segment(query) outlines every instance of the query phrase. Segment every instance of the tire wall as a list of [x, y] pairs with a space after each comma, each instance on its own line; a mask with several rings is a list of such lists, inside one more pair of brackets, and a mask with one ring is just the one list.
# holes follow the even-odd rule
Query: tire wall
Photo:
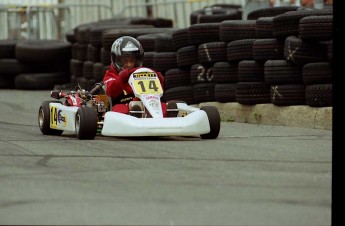
[[[100, 81], [110, 64], [110, 46], [117, 37], [129, 35], [139, 39], [145, 50], [144, 66], [153, 68], [161, 72], [165, 78], [165, 93], [163, 97], [166, 101], [176, 99], [185, 101], [190, 104], [212, 101], [225, 102], [236, 102], [246, 105], [269, 103], [276, 105], [308, 105], [314, 107], [332, 106], [332, 33], [333, 11], [328, 9], [306, 9], [295, 7], [281, 7], [262, 9], [248, 14], [249, 18], [245, 20], [240, 19], [241, 8], [233, 5], [207, 6], [190, 14], [191, 25], [184, 28], [172, 28], [172, 21], [159, 19], [160, 27], [155, 27], [156, 19], [146, 19], [140, 18], [117, 21], [113, 20], [100, 21], [79, 25], [66, 34], [67, 43], [54, 43], [52, 48], [46, 43], [13, 43], [0, 42], [0, 49], [6, 49], [7, 54], [0, 54], [0, 80], [1, 88], [38, 89], [52, 89], [51, 85], [44, 87], [33, 83], [40, 83], [44, 78], [47, 84], [52, 81], [56, 84], [66, 83], [70, 86], [80, 85], [89, 90], [95, 83]], [[37, 54], [42, 50], [46, 51], [46, 57], [42, 58], [42, 54]], [[38, 66], [40, 62], [48, 67]], [[1, 65], [14, 65], [7, 68]], [[53, 70], [58, 67], [60, 71]]]
[[[190, 103], [197, 104], [203, 102], [235, 102], [245, 105], [251, 105], [269, 103], [279, 106], [306, 105], [313, 107], [327, 107], [332, 106], [332, 28], [333, 12], [329, 9], [305, 9], [297, 7], [281, 7], [261, 9], [248, 14], [249, 18], [245, 20], [232, 19], [215, 22], [215, 18], [204, 21], [195, 21], [194, 15], [191, 25], [187, 28], [182, 28], [173, 33], [173, 41], [177, 55], [177, 68], [171, 68], [165, 73], [166, 91], [164, 96], [166, 100], [180, 99]], [[190, 80], [185, 76], [189, 70]], [[193, 94], [193, 99], [188, 95]]]
[[63, 41], [53, 40], [0, 40], [0, 88], [5, 89], [30, 89], [34, 90], [39, 89], [53, 89], [55, 85], [69, 83], [70, 79], [69, 61], [71, 57], [71, 44]]

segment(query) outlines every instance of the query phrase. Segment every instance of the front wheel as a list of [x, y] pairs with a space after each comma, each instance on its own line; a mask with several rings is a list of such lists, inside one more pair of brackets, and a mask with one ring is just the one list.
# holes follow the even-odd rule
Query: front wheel
[[75, 121], [75, 132], [78, 139], [94, 139], [97, 133], [97, 123], [98, 121], [97, 114], [94, 108], [90, 107], [80, 107], [77, 111]]
[[202, 106], [200, 109], [206, 112], [206, 113], [208, 117], [210, 128], [210, 132], [206, 134], [202, 134], [199, 136], [203, 139], [214, 139], [218, 137], [220, 130], [220, 116], [219, 112], [217, 108], [213, 106]]
[[63, 132], [63, 130], [58, 130], [50, 128], [50, 106], [49, 108], [50, 103], [62, 103], [59, 101], [44, 101], [39, 108], [38, 117], [38, 124], [42, 134], [47, 135], [61, 135]]

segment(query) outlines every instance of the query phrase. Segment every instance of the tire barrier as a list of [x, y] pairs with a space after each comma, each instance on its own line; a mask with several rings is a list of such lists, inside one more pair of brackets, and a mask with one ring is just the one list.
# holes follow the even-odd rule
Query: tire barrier
[[57, 84], [62, 84], [70, 82], [70, 67], [69, 62], [72, 56], [72, 44], [63, 41], [53, 40], [2, 40], [0, 43], [0, 87], [3, 89], [30, 89], [34, 90], [45, 89], [52, 89]]
[[256, 38], [260, 39], [263, 38], [273, 38], [273, 21], [274, 17], [272, 16], [270, 17], [261, 17], [256, 20], [255, 33], [256, 31]]
[[242, 39], [255, 39], [256, 37], [256, 20], [237, 20], [239, 21], [233, 20], [226, 20], [220, 23], [219, 34], [220, 40], [225, 42], [229, 42]]
[[211, 42], [215, 42], [219, 41], [219, 28], [220, 24], [218, 23], [202, 23], [200, 24], [194, 24], [189, 27], [188, 35], [189, 37], [189, 43], [192, 45], [199, 45], [205, 43]]
[[16, 44], [19, 42], [16, 40], [0, 40], [0, 59], [3, 58], [15, 58], [15, 50]]
[[197, 63], [198, 63], [198, 49], [196, 46], [192, 45], [193, 46], [189, 46], [181, 47], [177, 52], [177, 63], [179, 68], [189, 68], [193, 65]]
[[257, 20], [264, 17], [274, 17], [287, 12], [292, 11], [296, 11], [300, 9], [299, 7], [295, 6], [279, 6], [275, 7], [265, 8], [254, 10], [253, 11], [248, 13], [247, 18], [247, 20]]
[[165, 89], [169, 89], [175, 87], [189, 85], [191, 85], [190, 72], [190, 70], [187, 70], [178, 68], [174, 68], [167, 71], [166, 70], [165, 77], [165, 83], [164, 85]]
[[295, 7], [279, 7], [256, 10], [249, 13], [246, 20], [240, 19], [241, 9], [231, 5], [215, 5], [195, 12], [191, 15], [191, 26], [184, 28], [173, 28], [170, 22], [163, 19], [125, 18], [102, 21], [83, 24], [66, 33], [66, 42], [55, 42], [46, 40], [36, 41], [16, 41], [0, 40], [0, 88], [37, 89], [50, 89], [54, 85], [65, 83], [74, 86], [78, 84], [87, 90], [101, 80], [110, 63], [110, 47], [116, 38], [125, 35], [136, 37], [143, 45], [145, 50], [143, 66], [153, 68], [161, 72], [165, 78], [165, 87], [164, 100], [182, 100], [189, 104], [196, 104], [209, 101], [225, 102], [235, 102], [245, 105], [268, 103], [279, 106], [298, 105], [307, 105], [313, 107], [332, 107], [333, 13], [330, 9], [306, 9]]
[[16, 47], [15, 52], [16, 59], [20, 62], [25, 63], [40, 63], [59, 62], [68, 61], [71, 57], [71, 44], [62, 41], [50, 40], [26, 40], [17, 43]]
[[238, 76], [238, 63], [230, 62], [216, 62], [213, 66], [213, 79], [217, 84], [224, 83], [237, 83], [239, 79]]
[[161, 72], [164, 77], [165, 72], [172, 68], [176, 68], [178, 67], [177, 62], [177, 53], [175, 52], [155, 52], [155, 54], [153, 56], [153, 68], [156, 70]]
[[172, 44], [172, 32], [164, 32], [166, 33], [161, 33], [156, 36], [154, 44], [154, 51], [159, 52], [175, 52], [175, 50]]
[[[137, 39], [141, 44], [145, 52], [153, 52], [155, 51], [155, 47], [156, 37], [163, 33], [159, 33], [155, 34], [151, 34], [141, 35], [137, 37]], [[174, 50], [175, 52], [175, 49]]]
[[15, 77], [15, 85], [16, 89], [42, 90], [53, 89], [56, 84], [64, 84], [70, 81], [70, 76], [69, 72], [51, 72], [49, 73], [26, 73], [20, 74]]
[[186, 28], [178, 29], [172, 33], [172, 43], [174, 47], [175, 52], [176, 51], [181, 48], [190, 45], [189, 38], [189, 27]]
[[[174, 33], [178, 56], [178, 65], [180, 69], [189, 69], [180, 63], [181, 59], [187, 61], [186, 57], [181, 57], [193, 49], [192, 44], [198, 49], [198, 62], [193, 61], [194, 64], [190, 67], [190, 77], [192, 86], [199, 91], [206, 87], [213, 89], [211, 84], [198, 87], [203, 84], [215, 83], [214, 89], [214, 101], [223, 102], [237, 102], [244, 105], [253, 105], [263, 103], [271, 103], [278, 106], [299, 105], [307, 105], [315, 107], [330, 106], [331, 101], [330, 68], [332, 61], [332, 33], [329, 28], [332, 24], [332, 18], [329, 10], [306, 10], [295, 7], [282, 7], [275, 9], [261, 10], [249, 15], [249, 21], [242, 21], [226, 20], [219, 22], [219, 40], [225, 43], [226, 59], [218, 57], [224, 53], [221, 47], [216, 50], [213, 41], [201, 43], [190, 38], [188, 42], [181, 41], [182, 37], [186, 40], [186, 29], [180, 29]], [[298, 32], [302, 29], [306, 30], [307, 26], [316, 26], [321, 23], [320, 27], [316, 32], [326, 31], [319, 39], [306, 31], [304, 36], [309, 36], [302, 39]], [[189, 36], [194, 31], [193, 35], [201, 39], [203, 30], [199, 27], [207, 28], [207, 25], [194, 25], [189, 26]], [[279, 17], [283, 17], [284, 24], [291, 20], [290, 29], [279, 31]], [[201, 102], [200, 98], [209, 101], [199, 93], [197, 98], [194, 95], [194, 103]], [[299, 20], [304, 19], [304, 25], [300, 25]], [[326, 96], [318, 101], [320, 95]], [[190, 54], [192, 59], [195, 54]], [[214, 60], [216, 53], [218, 58]], [[178, 89], [175, 85], [173, 90]], [[169, 95], [165, 98], [170, 100]]]
[[219, 4], [217, 5], [213, 5], [205, 7], [202, 9], [193, 11], [190, 16], [190, 24], [209, 23], [220, 22], [226, 20], [241, 20], [242, 18], [242, 12], [241, 5], [229, 4]]
[[304, 105], [306, 104], [305, 85], [303, 84], [284, 84], [282, 85], [275, 85], [270, 87], [270, 93], [271, 103], [278, 106], [300, 105]]
[[264, 65], [264, 74], [266, 83], [273, 85], [290, 84], [303, 83], [302, 76], [302, 67], [300, 66], [287, 61], [288, 60], [267, 60]]
[[273, 18], [273, 33], [274, 37], [279, 37], [283, 38], [289, 36], [298, 36], [299, 34], [299, 30], [300, 20], [305, 17], [310, 16], [318, 16], [333, 15], [333, 11], [329, 9], [314, 9], [312, 10], [307, 10], [291, 11], [278, 15], [277, 16]]
[[299, 37], [304, 40], [326, 41], [327, 41], [333, 38], [333, 31], [332, 33], [333, 28], [332, 23], [333, 25], [333, 15], [327, 15], [325, 16], [308, 16], [301, 19], [299, 25]]
[[243, 60], [250, 60], [254, 59], [253, 56], [253, 45], [256, 39], [242, 39], [233, 41], [227, 43], [226, 52], [227, 57], [227, 61], [232, 62], [237, 62]]
[[273, 38], [269, 39], [256, 39], [253, 43], [253, 56], [254, 60], [258, 61], [262, 61], [264, 62], [268, 60], [283, 60], [284, 58], [284, 41], [279, 39]]
[[285, 39], [284, 54], [284, 58], [290, 62], [291, 62], [298, 65], [304, 65], [308, 63], [321, 62], [323, 62], [327, 61], [327, 54], [328, 48], [327, 43], [319, 42], [305, 42], [301, 39], [296, 36], [290, 36]]

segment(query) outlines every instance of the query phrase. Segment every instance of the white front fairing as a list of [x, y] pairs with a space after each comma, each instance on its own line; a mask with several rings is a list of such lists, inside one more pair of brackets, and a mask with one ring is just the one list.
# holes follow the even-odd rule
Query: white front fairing
[[160, 98], [160, 96], [154, 95], [148, 95], [144, 94], [146, 95], [141, 95], [141, 97], [140, 98], [143, 104], [150, 113], [153, 118], [163, 118], [163, 113]]
[[150, 113], [153, 118], [163, 118], [163, 114], [161, 105], [161, 101], [160, 99], [163, 94], [163, 91], [159, 80], [157, 74], [148, 68], [140, 68], [133, 72], [128, 80], [135, 96], [140, 99], [145, 107]]
[[137, 118], [133, 116], [115, 112], [107, 112], [105, 115], [103, 127], [101, 134], [105, 136], [124, 136], [128, 137], [133, 136], [195, 136], [208, 133], [210, 132], [210, 127], [207, 115], [205, 111], [199, 110], [193, 112], [189, 114], [184, 117], [168, 118]]
[[59, 130], [70, 131], [75, 131], [75, 117], [76, 113], [79, 108], [80, 107], [74, 107], [62, 105], [61, 103], [51, 103], [49, 104], [50, 112], [50, 128]]

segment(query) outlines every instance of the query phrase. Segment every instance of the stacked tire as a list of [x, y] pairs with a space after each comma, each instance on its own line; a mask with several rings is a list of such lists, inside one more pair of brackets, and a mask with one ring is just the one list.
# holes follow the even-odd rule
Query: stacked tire
[[14, 88], [14, 85], [15, 77], [19, 74], [23, 72], [29, 71], [29, 68], [27, 66], [20, 63], [16, 60], [15, 53], [15, 48], [18, 41], [14, 40], [0, 40], [0, 88], [3, 89], [10, 89]]
[[[280, 106], [303, 105], [314, 107], [325, 107], [332, 106], [332, 41], [333, 13], [332, 9], [308, 9], [284, 6], [257, 10], [250, 13], [245, 21], [236, 16], [227, 18], [223, 16], [215, 15], [236, 10], [241, 14], [241, 9], [231, 5], [219, 5], [205, 8], [201, 11], [192, 13], [190, 27], [174, 29], [169, 21], [160, 19], [156, 20], [120, 18], [90, 23], [81, 25], [66, 34], [67, 42], [47, 40], [33, 41], [16, 41], [0, 40], [0, 88], [36, 89], [50, 89], [55, 84], [61, 84], [70, 81], [72, 86], [78, 84], [87, 89], [101, 80], [110, 63], [110, 48], [116, 38], [127, 35], [137, 38], [142, 44], [145, 50], [144, 65], [161, 72], [165, 78], [165, 87], [164, 100], [182, 100], [189, 104], [214, 101], [221, 102], [236, 102], [246, 105], [269, 103]], [[200, 20], [194, 20], [196, 13]], [[213, 14], [205, 11], [213, 9]], [[208, 17], [202, 17], [205, 12]]]
[[179, 29], [172, 34], [172, 42], [177, 54], [177, 68], [172, 68], [165, 73], [165, 100], [171, 100], [176, 99], [183, 100], [190, 104], [213, 101], [222, 102], [237, 102], [244, 105], [251, 105], [269, 103], [279, 106], [306, 105], [313, 107], [327, 107], [332, 105], [332, 31], [333, 11], [329, 9], [308, 9], [282, 6], [274, 8], [261, 9], [248, 14], [248, 20], [225, 20], [220, 22], [200, 23], [195, 23], [186, 28]]
[[0, 43], [0, 48], [4, 50], [0, 56], [0, 88], [6, 88], [25, 89], [36, 90], [53, 89], [56, 84], [62, 84], [70, 82], [69, 61], [71, 57], [71, 46], [68, 42], [55, 40], [23, 40], [19, 41], [13, 40], [12, 41], [2, 40]]
[[[87, 90], [90, 90], [95, 83], [102, 81], [103, 77], [111, 62], [110, 56], [111, 46], [116, 38], [127, 35], [137, 38], [140, 35], [155, 33], [159, 33], [170, 30], [172, 25], [171, 20], [162, 19], [160, 18], [147, 20], [138, 18], [133, 19], [127, 18], [115, 18], [106, 20], [79, 25], [66, 34], [66, 39], [72, 44], [72, 57], [70, 60], [71, 84], [72, 87], [78, 85]], [[154, 27], [155, 25], [160, 27]]]

